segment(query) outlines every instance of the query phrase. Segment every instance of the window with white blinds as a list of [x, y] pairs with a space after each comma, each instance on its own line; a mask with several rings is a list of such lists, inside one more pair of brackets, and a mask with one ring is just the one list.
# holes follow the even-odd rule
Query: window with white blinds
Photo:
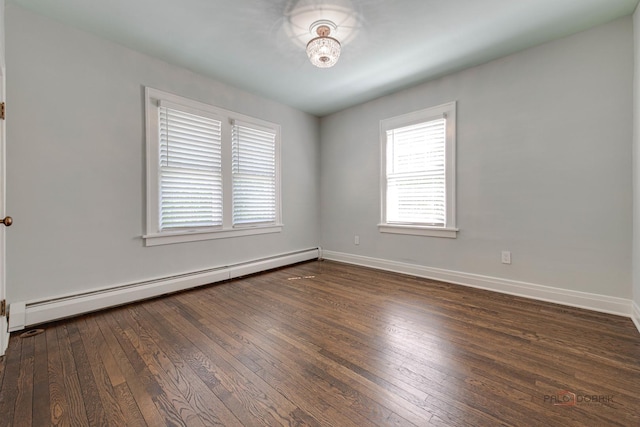
[[191, 114], [176, 108], [170, 108], [161, 103], [159, 114], [160, 134], [160, 230], [222, 226], [223, 202], [221, 151], [221, 122], [201, 115]]
[[280, 127], [275, 124], [146, 87], [147, 141], [147, 231], [144, 237], [146, 246], [277, 232], [281, 231], [279, 165]]
[[381, 121], [381, 137], [383, 145], [383, 172], [382, 181], [383, 206], [381, 231], [408, 234], [434, 235], [444, 237], [455, 237], [455, 138], [455, 102]]
[[445, 130], [446, 119], [442, 118], [387, 131], [387, 223], [417, 224], [444, 227], [446, 221]]
[[233, 226], [243, 226], [264, 223], [275, 223], [276, 216], [276, 133], [268, 129], [262, 129], [248, 123], [235, 122], [232, 128], [232, 165], [233, 187]]

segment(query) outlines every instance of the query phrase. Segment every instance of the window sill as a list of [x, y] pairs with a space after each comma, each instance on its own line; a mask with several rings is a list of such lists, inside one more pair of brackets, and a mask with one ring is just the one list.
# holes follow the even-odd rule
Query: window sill
[[145, 241], [145, 246], [154, 246], [179, 243], [238, 237], [281, 232], [283, 225], [277, 225], [250, 227], [224, 230], [208, 231], [195, 230], [191, 231], [167, 232], [163, 233], [142, 235], [142, 237]]
[[457, 238], [458, 228], [450, 228], [432, 227], [413, 225], [379, 224], [378, 226], [380, 233], [387, 233], [411, 235], [447, 238]]

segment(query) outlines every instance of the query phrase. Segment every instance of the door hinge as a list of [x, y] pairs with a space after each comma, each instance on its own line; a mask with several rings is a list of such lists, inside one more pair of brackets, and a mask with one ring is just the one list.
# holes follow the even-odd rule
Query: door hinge
[[2, 300], [1, 302], [0, 300], [0, 317], [5, 317], [7, 313], [6, 312], [6, 300]]
[[0, 103], [0, 119], [5, 120], [5, 102], [1, 102], [3, 103]]

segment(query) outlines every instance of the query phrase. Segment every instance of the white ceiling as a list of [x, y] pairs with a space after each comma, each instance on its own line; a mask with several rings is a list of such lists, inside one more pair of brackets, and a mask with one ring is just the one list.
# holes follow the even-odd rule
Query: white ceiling
[[[319, 116], [325, 115], [454, 71], [469, 67], [633, 13], [639, 0], [178, 0], [7, 0], [7, 1], [204, 75]], [[323, 14], [332, 6], [347, 8], [355, 13], [359, 27], [343, 49], [338, 65], [329, 69], [314, 68], [307, 59], [304, 48], [289, 28], [291, 12], [301, 7]]]

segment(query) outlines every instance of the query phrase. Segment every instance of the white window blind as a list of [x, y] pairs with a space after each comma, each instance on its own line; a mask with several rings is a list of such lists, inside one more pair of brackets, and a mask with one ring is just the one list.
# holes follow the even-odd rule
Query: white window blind
[[447, 215], [446, 196], [446, 118], [441, 118], [386, 131], [386, 159], [387, 207], [386, 216], [387, 223], [412, 224], [439, 227], [445, 227]]
[[160, 168], [159, 172], [160, 200], [160, 230], [187, 228], [214, 227], [222, 225], [222, 179], [221, 156], [221, 121], [173, 108], [161, 103], [159, 110], [159, 122]]
[[276, 222], [277, 203], [276, 196], [276, 133], [272, 130], [241, 122], [234, 122], [232, 129], [232, 170], [233, 192], [233, 225], [238, 226]]

